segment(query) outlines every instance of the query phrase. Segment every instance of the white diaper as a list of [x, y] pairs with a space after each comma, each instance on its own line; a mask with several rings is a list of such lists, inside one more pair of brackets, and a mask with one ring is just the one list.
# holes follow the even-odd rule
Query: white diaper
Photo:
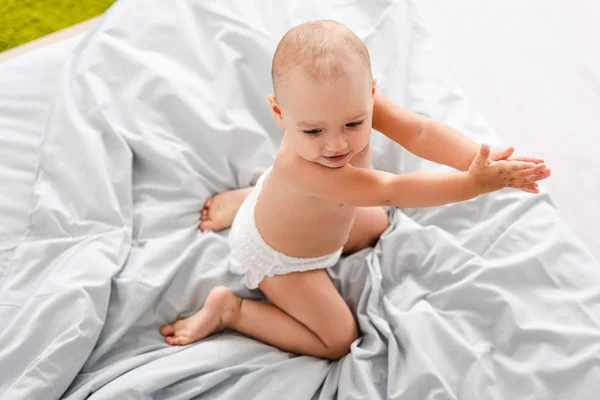
[[242, 283], [250, 289], [255, 289], [262, 280], [267, 277], [295, 272], [327, 268], [332, 266], [340, 259], [342, 248], [334, 253], [318, 257], [308, 258], [291, 257], [276, 250], [265, 242], [257, 228], [254, 217], [254, 212], [257, 199], [262, 187], [264, 180], [270, 171], [269, 168], [259, 179], [255, 187], [242, 204], [233, 222], [229, 237], [229, 244], [231, 249], [230, 258], [230, 269], [232, 273], [243, 275]]

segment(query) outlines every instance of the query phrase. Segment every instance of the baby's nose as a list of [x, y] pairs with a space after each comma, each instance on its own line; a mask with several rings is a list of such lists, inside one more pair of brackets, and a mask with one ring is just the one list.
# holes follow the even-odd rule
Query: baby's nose
[[332, 139], [327, 142], [327, 149], [330, 151], [338, 152], [346, 149], [347, 145], [348, 145], [347, 141], [342, 134], [337, 134], [339, 135], [335, 135]]

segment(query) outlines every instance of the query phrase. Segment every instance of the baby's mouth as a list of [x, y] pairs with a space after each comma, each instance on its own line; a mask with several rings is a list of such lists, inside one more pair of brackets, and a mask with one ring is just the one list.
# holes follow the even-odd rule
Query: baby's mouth
[[327, 161], [334, 162], [339, 162], [344, 160], [350, 153], [350, 152], [344, 154], [333, 156], [327, 157], [329, 156], [323, 156]]

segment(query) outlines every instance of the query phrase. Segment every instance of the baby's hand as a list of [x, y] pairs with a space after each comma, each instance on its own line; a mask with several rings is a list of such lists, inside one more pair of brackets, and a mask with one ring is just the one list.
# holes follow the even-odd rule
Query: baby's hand
[[546, 168], [545, 164], [519, 160], [503, 159], [496, 161], [490, 160], [490, 147], [483, 143], [478, 154], [473, 161], [468, 171], [479, 193], [487, 193], [507, 187], [517, 188], [532, 193], [539, 193], [538, 187], [536, 182], [550, 176], [550, 170]]

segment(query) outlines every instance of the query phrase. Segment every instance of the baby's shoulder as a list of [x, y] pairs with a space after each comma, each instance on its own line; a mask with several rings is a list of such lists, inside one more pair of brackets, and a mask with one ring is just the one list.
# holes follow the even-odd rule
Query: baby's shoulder
[[279, 182], [284, 182], [293, 186], [297, 186], [299, 176], [302, 172], [302, 164], [296, 160], [292, 157], [287, 157], [277, 157], [272, 167], [272, 174]]
[[325, 167], [317, 163], [311, 162], [304, 159], [296, 159], [273, 167], [277, 169], [277, 174], [279, 182], [285, 182], [285, 184], [292, 191], [299, 195], [303, 195], [312, 199], [317, 198], [326, 199], [327, 197], [321, 194], [327, 192], [333, 186], [335, 186], [335, 175], [332, 175], [333, 169]]

